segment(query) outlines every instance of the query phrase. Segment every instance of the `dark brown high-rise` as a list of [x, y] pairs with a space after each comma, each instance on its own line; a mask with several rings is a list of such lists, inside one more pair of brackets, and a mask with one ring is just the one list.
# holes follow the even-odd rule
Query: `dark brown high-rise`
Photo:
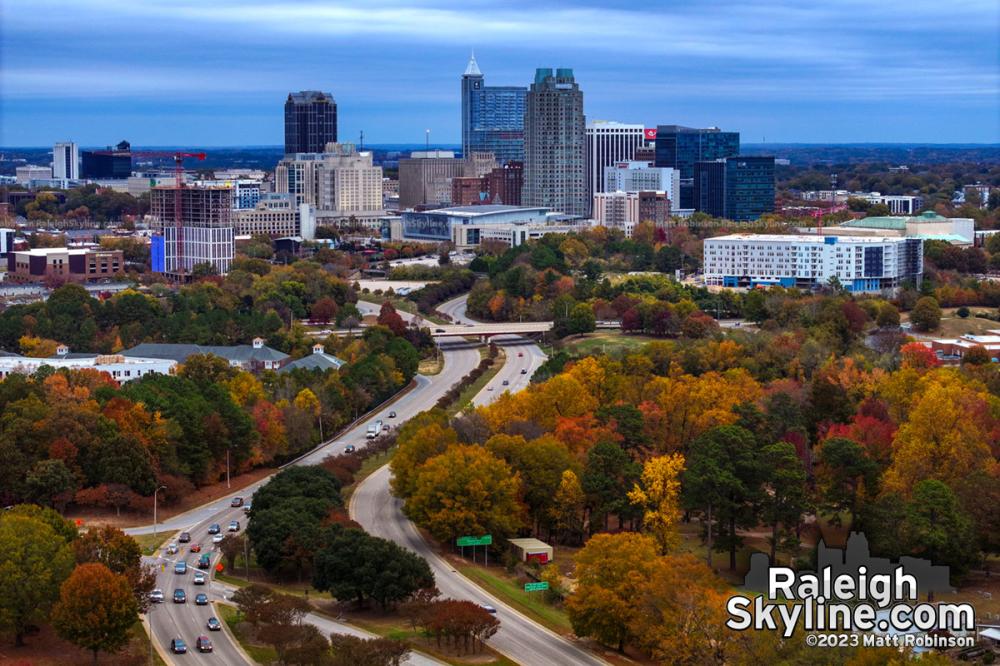
[[327, 143], [337, 143], [337, 105], [331, 94], [318, 91], [303, 91], [289, 94], [285, 104], [285, 154], [306, 153], [323, 153]]

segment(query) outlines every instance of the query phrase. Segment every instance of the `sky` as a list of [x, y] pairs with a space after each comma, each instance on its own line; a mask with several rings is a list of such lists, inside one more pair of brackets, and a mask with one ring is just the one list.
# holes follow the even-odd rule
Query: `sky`
[[536, 67], [572, 67], [583, 90], [586, 119], [720, 127], [741, 132], [743, 142], [855, 143], [860, 142], [1000, 143], [1000, 4], [994, 0], [650, 0], [642, 2], [511, 0], [346, 0], [342, 2], [258, 0], [3, 0], [0, 4], [0, 146], [44, 146], [70, 139], [84, 146], [110, 145], [124, 138], [139, 146], [169, 145], [200, 146], [275, 145], [283, 143], [283, 102], [289, 90], [318, 89], [332, 93], [338, 104], [340, 141], [355, 141], [363, 130], [366, 143], [422, 143], [427, 128], [433, 143], [460, 143], [460, 77], [473, 50], [488, 85], [529, 85]]

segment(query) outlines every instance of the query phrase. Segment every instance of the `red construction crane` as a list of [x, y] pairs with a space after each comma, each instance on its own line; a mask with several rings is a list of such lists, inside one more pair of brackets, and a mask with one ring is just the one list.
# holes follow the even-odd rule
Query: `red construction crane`
[[[131, 158], [173, 158], [175, 165], [174, 169], [175, 175], [174, 206], [174, 222], [176, 233], [177, 261], [177, 273], [182, 275], [184, 271], [183, 206], [182, 190], [185, 185], [183, 163], [184, 158], [194, 158], [202, 161], [206, 159], [206, 153], [163, 151], [130, 151]], [[115, 155], [126, 151], [105, 150], [94, 152], [98, 154]]]

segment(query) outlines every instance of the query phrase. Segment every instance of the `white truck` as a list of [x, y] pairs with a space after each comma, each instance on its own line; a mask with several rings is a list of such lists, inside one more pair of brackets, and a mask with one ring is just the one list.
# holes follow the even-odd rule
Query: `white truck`
[[367, 430], [366, 439], [374, 439], [382, 432], [383, 423], [381, 420], [377, 420], [368, 426]]

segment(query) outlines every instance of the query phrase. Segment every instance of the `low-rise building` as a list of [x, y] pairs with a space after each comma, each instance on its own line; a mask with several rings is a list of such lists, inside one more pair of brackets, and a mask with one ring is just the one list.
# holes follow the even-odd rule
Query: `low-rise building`
[[0, 381], [13, 374], [31, 375], [43, 367], [74, 370], [89, 369], [105, 372], [120, 383], [131, 381], [151, 373], [172, 374], [178, 364], [174, 360], [137, 357], [127, 357], [121, 354], [70, 354], [64, 347], [60, 347], [61, 354], [48, 358], [33, 358], [12, 354], [0, 354]]
[[231, 366], [252, 372], [264, 370], [277, 370], [287, 363], [290, 358], [287, 354], [266, 346], [263, 339], [258, 337], [253, 339], [251, 345], [215, 346], [184, 344], [143, 343], [122, 352], [123, 356], [137, 358], [147, 358], [173, 361], [177, 363], [184, 363], [190, 356], [198, 354], [211, 354], [227, 360]]
[[305, 240], [314, 240], [317, 221], [315, 208], [309, 203], [295, 204], [290, 194], [264, 194], [253, 208], [236, 210], [231, 214], [236, 236], [255, 235], [266, 235], [274, 238], [286, 236], [300, 236]]
[[313, 345], [311, 354], [290, 362], [282, 367], [278, 372], [289, 372], [297, 369], [326, 371], [327, 370], [337, 370], [345, 364], [345, 361], [335, 356], [326, 353], [323, 345], [318, 343]]
[[779, 285], [784, 287], [810, 289], [828, 285], [834, 277], [850, 292], [872, 292], [893, 291], [910, 280], [919, 286], [923, 271], [923, 240], [918, 238], [760, 234], [734, 234], [706, 239], [704, 245], [704, 272], [706, 284], [727, 287], [753, 287]]
[[1000, 329], [990, 329], [984, 335], [965, 334], [957, 338], [945, 339], [935, 339], [926, 343], [943, 363], [959, 363], [968, 352], [977, 347], [983, 347], [995, 363], [1000, 357]]
[[611, 191], [594, 193], [592, 218], [598, 225], [622, 230], [627, 238], [631, 238], [635, 226], [641, 222], [648, 221], [660, 228], [666, 225], [670, 216], [670, 196], [664, 191]]
[[[848, 221], [836, 226], [822, 228], [823, 235], [846, 235], [850, 236], [867, 235], [894, 237], [917, 238], [924, 240], [939, 240], [958, 245], [972, 245], [975, 240], [975, 221], [971, 218], [947, 218], [939, 215], [932, 211], [926, 211], [918, 216], [885, 216], [867, 217]], [[818, 234], [818, 228], [809, 228], [802, 230]]]
[[391, 235], [391, 240], [419, 240], [433, 242], [452, 242], [461, 247], [475, 246], [479, 244], [481, 231], [492, 226], [515, 224], [545, 224], [548, 220], [549, 210], [543, 207], [524, 207], [500, 205], [476, 205], [444, 208], [420, 212], [406, 211], [401, 215], [399, 227], [400, 238]]
[[124, 259], [122, 250], [107, 250], [88, 248], [62, 248], [37, 248], [25, 250], [12, 250], [7, 252], [7, 280], [18, 282], [39, 282], [51, 279], [80, 282], [114, 278], [124, 271]]
[[35, 165], [26, 165], [16, 167], [15, 171], [16, 183], [27, 186], [33, 181], [44, 180], [51, 180], [53, 177], [53, 172], [51, 167], [47, 167]]

